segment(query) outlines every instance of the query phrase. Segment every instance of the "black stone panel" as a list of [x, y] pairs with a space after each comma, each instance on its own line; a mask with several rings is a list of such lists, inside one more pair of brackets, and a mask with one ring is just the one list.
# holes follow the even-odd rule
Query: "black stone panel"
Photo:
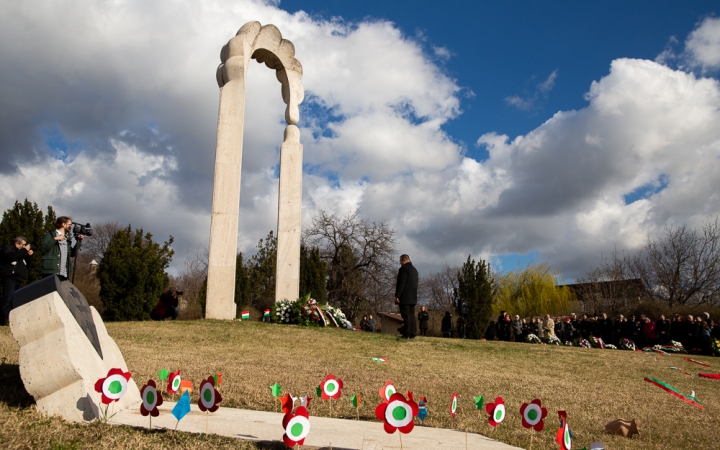
[[44, 278], [19, 290], [14, 293], [13, 302], [13, 309], [24, 305], [53, 292], [58, 292], [58, 293], [81, 328], [97, 352], [101, 359], [103, 358], [102, 352], [96, 327], [94, 323], [89, 304], [82, 294], [73, 284], [68, 281], [62, 281], [56, 276]]

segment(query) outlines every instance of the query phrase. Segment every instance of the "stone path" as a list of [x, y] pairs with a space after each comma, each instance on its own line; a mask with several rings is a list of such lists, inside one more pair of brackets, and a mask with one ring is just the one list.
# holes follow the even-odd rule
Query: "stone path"
[[[223, 408], [209, 415], [206, 423], [206, 414], [201, 412], [196, 405], [192, 405], [192, 411], [179, 423], [178, 430], [196, 433], [205, 433], [207, 422], [208, 432], [229, 437], [261, 441], [281, 441], [284, 433], [282, 425], [283, 414], [270, 412]], [[310, 416], [310, 432], [303, 445], [336, 450], [352, 449], [373, 450], [400, 450], [399, 432], [392, 434], [385, 433], [381, 422], [371, 422]], [[416, 426], [411, 433], [402, 436], [403, 450], [437, 449], [442, 450], [461, 450], [466, 448], [476, 450], [509, 450], [518, 448], [476, 434], [447, 429]], [[112, 424], [122, 424], [137, 427], [148, 427], [149, 419], [141, 415], [139, 405], [117, 413], [112, 420]], [[170, 412], [176, 403], [167, 402], [160, 406], [160, 416], [152, 419], [153, 428], [165, 428], [174, 429], [177, 422]]]

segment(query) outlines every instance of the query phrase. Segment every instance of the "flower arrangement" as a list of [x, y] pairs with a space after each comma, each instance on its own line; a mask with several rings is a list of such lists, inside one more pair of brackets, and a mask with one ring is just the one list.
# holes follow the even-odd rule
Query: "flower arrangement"
[[617, 347], [615, 345], [611, 344], [605, 344], [605, 349], [613, 349], [617, 350]]
[[285, 323], [287, 324], [294, 323], [294, 309], [293, 307], [295, 302], [293, 302], [287, 299], [284, 299], [274, 304], [276, 320], [280, 323]]
[[582, 348], [592, 348], [592, 347], [589, 341], [585, 339], [580, 339], [579, 342], [579, 346]]
[[628, 350], [635, 351], [636, 349], [635, 343], [631, 340], [627, 339], [623, 339], [621, 346], [623, 349]]
[[353, 329], [351, 324], [347, 319], [341, 309], [328, 305], [321, 305], [308, 294], [302, 298], [293, 301], [285, 299], [275, 303], [271, 314], [275, 319], [276, 322], [283, 324], [297, 324], [305, 326], [334, 326], [349, 329]]
[[547, 344], [551, 345], [553, 344], [557, 346], [559, 346], [561, 343], [560, 339], [556, 336], [551, 334], [547, 340]]
[[338, 308], [329, 305], [325, 305], [325, 314], [331, 318], [336, 320], [335, 321], [339, 327], [349, 329], [353, 329], [352, 325], [347, 319], [344, 313]]
[[590, 339], [592, 342], [596, 347], [605, 348], [606, 345], [602, 339], [594, 336], [590, 336]]
[[720, 341], [716, 338], [712, 338], [710, 343], [711, 345], [711, 349], [714, 355], [716, 356], [720, 356]]
[[536, 335], [532, 333], [529, 333], [526, 338], [526, 342], [530, 343], [534, 343], [541, 344], [542, 342], [540, 338]]
[[573, 343], [570, 341], [565, 341], [565, 344], [563, 345], [568, 346], [573, 346]]

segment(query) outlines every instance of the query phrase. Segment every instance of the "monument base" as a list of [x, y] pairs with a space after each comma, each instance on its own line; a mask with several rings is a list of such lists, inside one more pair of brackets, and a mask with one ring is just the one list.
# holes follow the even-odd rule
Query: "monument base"
[[[106, 407], [101, 402], [101, 394], [94, 391], [94, 385], [97, 380], [105, 377], [111, 368], [120, 368], [127, 372], [127, 366], [118, 347], [109, 335], [97, 310], [89, 305], [80, 292], [69, 281], [61, 282], [54, 277], [44, 279], [17, 292], [10, 318], [11, 333], [20, 346], [19, 355], [20, 374], [27, 392], [35, 398], [39, 412], [51, 416], [59, 416], [71, 422], [90, 421], [101, 417], [101, 408]], [[111, 407], [111, 411], [117, 412], [141, 402], [140, 392], [132, 378], [124, 396]], [[28, 298], [43, 294], [36, 298]]]

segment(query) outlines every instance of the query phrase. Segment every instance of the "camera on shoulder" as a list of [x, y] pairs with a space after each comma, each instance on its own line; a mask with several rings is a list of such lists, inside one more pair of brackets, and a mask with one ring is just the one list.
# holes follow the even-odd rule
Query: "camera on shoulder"
[[93, 235], [93, 231], [92, 226], [88, 223], [84, 225], [76, 223], [73, 223], [72, 233], [76, 236], [81, 234], [87, 236], [91, 236]]

